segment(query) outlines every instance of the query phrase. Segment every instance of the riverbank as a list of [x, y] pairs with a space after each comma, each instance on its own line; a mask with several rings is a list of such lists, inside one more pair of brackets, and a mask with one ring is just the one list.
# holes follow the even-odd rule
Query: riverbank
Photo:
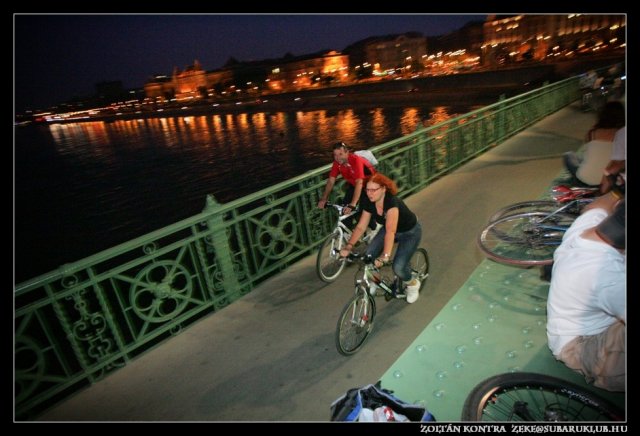
[[56, 119], [47, 123], [65, 123], [98, 121], [111, 122], [122, 120], [262, 112], [282, 112], [316, 110], [338, 110], [350, 108], [358, 108], [424, 106], [483, 106], [496, 102], [502, 94], [508, 97], [534, 89], [548, 82], [556, 81], [592, 69], [599, 68], [624, 60], [619, 58], [599, 58], [539, 64], [457, 74], [354, 84], [278, 94], [264, 94], [232, 101], [200, 101], [191, 104], [175, 103], [129, 112], [103, 113], [70, 119]]
[[93, 116], [86, 118], [69, 119], [52, 121], [48, 124], [98, 121], [111, 122], [122, 120], [193, 116], [236, 114], [241, 113], [306, 111], [317, 110], [340, 110], [352, 108], [364, 109], [381, 107], [434, 106], [483, 106], [495, 102], [502, 93], [509, 96], [530, 90], [527, 84], [519, 86], [498, 86], [457, 89], [422, 90], [414, 87], [410, 92], [391, 92], [383, 91], [360, 93], [353, 90], [342, 91], [327, 95], [306, 95], [304, 92], [270, 96], [248, 101], [217, 103], [204, 103], [178, 107], [168, 107], [153, 111], [125, 112], [114, 114]]

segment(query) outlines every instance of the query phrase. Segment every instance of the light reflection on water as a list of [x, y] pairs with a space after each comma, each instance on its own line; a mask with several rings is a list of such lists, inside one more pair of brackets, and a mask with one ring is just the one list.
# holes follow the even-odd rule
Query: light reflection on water
[[218, 201], [226, 202], [329, 163], [332, 143], [342, 140], [355, 149], [368, 148], [413, 132], [420, 121], [427, 118], [429, 124], [441, 121], [453, 113], [464, 113], [473, 108], [461, 107], [415, 108], [397, 108], [355, 109], [193, 116], [34, 126], [16, 129], [16, 278], [18, 282], [188, 217], [201, 211], [207, 194], [214, 194]]

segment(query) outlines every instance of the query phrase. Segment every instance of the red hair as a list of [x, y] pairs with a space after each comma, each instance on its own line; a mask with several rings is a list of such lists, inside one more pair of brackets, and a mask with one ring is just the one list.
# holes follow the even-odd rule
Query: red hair
[[381, 173], [377, 172], [377, 173], [371, 176], [366, 182], [373, 182], [385, 187], [387, 191], [389, 191], [392, 195], [396, 195], [398, 191], [398, 188], [395, 182], [386, 176]]

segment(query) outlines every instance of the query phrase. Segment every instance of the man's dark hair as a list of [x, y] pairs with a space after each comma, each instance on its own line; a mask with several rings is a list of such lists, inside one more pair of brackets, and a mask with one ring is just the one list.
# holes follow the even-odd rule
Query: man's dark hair
[[612, 214], [603, 220], [596, 228], [596, 234], [610, 245], [617, 249], [625, 249], [626, 224], [625, 213], [625, 201], [623, 200]]
[[347, 145], [343, 142], [342, 141], [335, 143], [333, 146], [333, 150], [335, 150], [339, 148], [343, 148], [348, 151], [349, 149]]

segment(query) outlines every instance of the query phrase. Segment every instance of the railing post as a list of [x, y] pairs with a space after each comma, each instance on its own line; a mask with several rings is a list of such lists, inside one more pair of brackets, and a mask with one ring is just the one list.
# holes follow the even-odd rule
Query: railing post
[[[544, 99], [545, 103], [544, 105], [545, 111], [545, 115], [547, 115], [553, 112], [556, 108], [555, 99], [554, 97], [558, 94], [554, 92], [555, 93], [549, 93], [545, 94], [545, 98]], [[545, 87], [549, 85], [549, 81], [544, 81], [543, 83], [543, 87]], [[552, 94], [554, 95], [549, 95]]]
[[416, 153], [418, 171], [417, 178], [417, 183], [420, 187], [426, 185], [426, 181], [430, 175], [427, 166], [429, 164], [427, 155], [428, 137], [424, 130], [427, 130], [421, 125], [417, 130], [422, 132], [417, 136]]
[[[227, 235], [227, 230], [224, 224], [224, 220], [222, 215], [216, 212], [220, 207], [220, 203], [218, 203], [213, 195], [208, 194], [206, 198], [206, 204], [204, 212], [211, 215], [206, 221], [210, 232], [210, 239], [215, 251], [215, 259], [222, 277], [222, 283], [226, 295], [230, 296], [240, 291], [240, 287], [234, 266], [234, 261], [231, 254], [232, 252]], [[213, 281], [214, 277], [208, 276], [208, 283], [210, 288], [210, 292], [214, 293]]]
[[503, 102], [507, 99], [505, 94], [501, 94], [498, 100], [500, 104], [499, 107], [498, 124], [497, 128], [498, 134], [498, 142], [502, 142], [504, 140], [506, 128], [505, 123], [506, 125], [506, 115]]

